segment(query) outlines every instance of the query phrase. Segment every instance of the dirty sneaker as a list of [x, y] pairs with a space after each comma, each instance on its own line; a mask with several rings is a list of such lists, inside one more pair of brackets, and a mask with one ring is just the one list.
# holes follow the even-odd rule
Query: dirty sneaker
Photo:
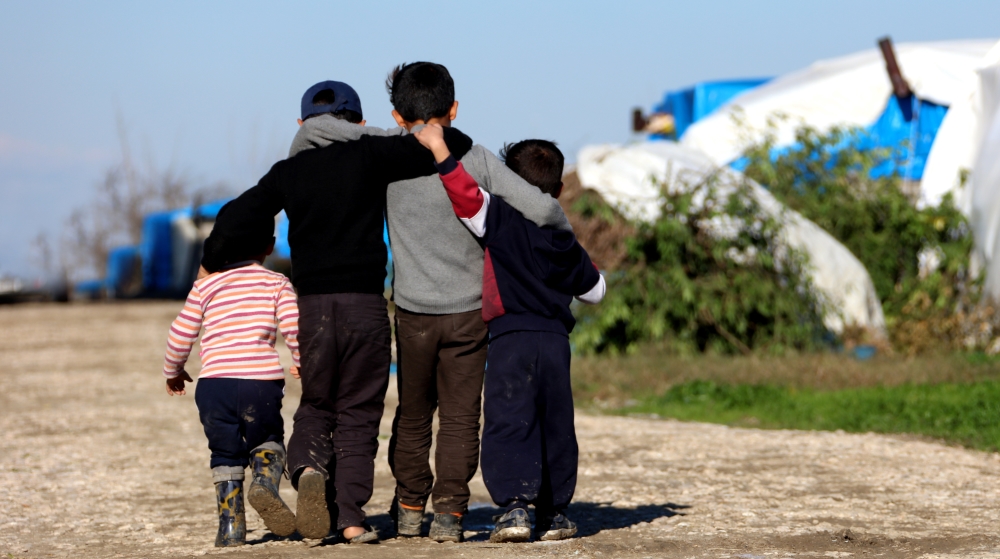
[[552, 541], [566, 539], [574, 536], [577, 532], [577, 526], [562, 513], [558, 513], [554, 516], [547, 516], [542, 517], [537, 520], [535, 532], [537, 539], [544, 541]]
[[417, 510], [405, 507], [400, 505], [398, 499], [394, 499], [390, 509], [390, 516], [393, 520], [395, 524], [397, 537], [420, 537], [424, 515], [424, 509]]
[[297, 488], [298, 492], [296, 515], [296, 529], [303, 538], [312, 539], [323, 539], [329, 535], [331, 524], [326, 498], [326, 480], [324, 475], [317, 471], [308, 471], [300, 475]]
[[459, 543], [463, 541], [463, 536], [462, 517], [449, 513], [435, 513], [428, 535], [429, 539], [439, 542], [452, 542]]
[[530, 540], [531, 531], [528, 514], [526, 510], [521, 508], [515, 508], [500, 516], [495, 518], [496, 524], [490, 535], [490, 543], [507, 543], [526, 542]]

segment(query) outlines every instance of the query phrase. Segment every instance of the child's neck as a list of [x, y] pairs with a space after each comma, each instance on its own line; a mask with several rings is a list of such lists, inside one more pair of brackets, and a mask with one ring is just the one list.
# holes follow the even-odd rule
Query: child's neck
[[409, 131], [412, 131], [412, 128], [419, 125], [434, 124], [438, 124], [444, 127], [450, 127], [452, 122], [450, 118], [446, 117], [435, 117], [426, 121], [422, 120], [418, 120], [413, 122], [407, 122], [404, 127]]

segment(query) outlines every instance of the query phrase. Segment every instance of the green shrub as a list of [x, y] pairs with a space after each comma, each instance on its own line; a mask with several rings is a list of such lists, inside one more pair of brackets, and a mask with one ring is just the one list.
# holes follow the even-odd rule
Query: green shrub
[[[814, 347], [821, 329], [821, 311], [805, 275], [801, 273], [805, 260], [802, 254], [778, 245], [782, 222], [764, 214], [746, 185], [721, 185], [719, 173], [697, 183], [679, 188], [661, 185], [660, 216], [654, 223], [635, 223], [636, 234], [627, 240], [627, 258], [620, 270], [610, 276], [607, 296], [599, 306], [579, 308], [579, 322], [572, 338], [575, 348], [583, 353], [628, 352], [645, 342], [665, 341], [681, 352], [709, 351], [726, 354], [761, 349], [776, 352]], [[733, 195], [720, 195], [720, 186], [725, 186]]]
[[[868, 269], [884, 311], [892, 339], [900, 349], [924, 348], [935, 341], [914, 333], [955, 329], [914, 323], [944, 320], [975, 299], [976, 289], [967, 278], [973, 239], [967, 221], [948, 194], [938, 207], [918, 208], [914, 194], [903, 190], [916, 185], [906, 184], [895, 174], [872, 178], [872, 170], [892, 162], [895, 154], [888, 150], [864, 148], [864, 131], [856, 129], [835, 129], [825, 134], [803, 126], [796, 133], [795, 147], [775, 152], [775, 135], [772, 129], [763, 140], [747, 149], [745, 175], [768, 188], [781, 201], [827, 231], [847, 247]], [[920, 274], [919, 257], [922, 251], [940, 261], [936, 269]], [[954, 341], [936, 336], [939, 344]]]

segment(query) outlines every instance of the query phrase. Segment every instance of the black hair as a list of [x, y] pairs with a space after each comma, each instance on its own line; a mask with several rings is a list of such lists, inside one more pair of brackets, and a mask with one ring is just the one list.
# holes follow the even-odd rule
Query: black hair
[[[330, 113], [324, 112], [311, 114], [302, 120], [307, 120], [311, 118], [325, 114], [331, 114], [336, 118], [352, 123], [359, 124], [363, 119], [362, 115], [354, 110], [343, 109], [339, 111]], [[312, 100], [313, 105], [333, 105], [336, 101], [336, 95], [333, 89], [323, 89], [316, 93]]]
[[387, 77], [386, 86], [392, 106], [407, 122], [426, 121], [434, 118], [447, 116], [455, 100], [455, 91], [453, 79], [445, 66], [429, 62], [415, 62], [397, 65]]
[[512, 144], [505, 144], [500, 153], [500, 157], [509, 168], [529, 183], [537, 187], [544, 192], [557, 198], [562, 186], [562, 177], [564, 165], [564, 156], [555, 143], [548, 140], [530, 139]]
[[[206, 270], [213, 273], [227, 265], [257, 258], [268, 251], [275, 239], [274, 234], [275, 225], [273, 217], [262, 217], [239, 225], [238, 229], [227, 230], [223, 229], [214, 230], [205, 241], [203, 249], [203, 264], [210, 262], [219, 269], [210, 269], [206, 265]], [[216, 218], [216, 223], [223, 218], [229, 206], [228, 202], [220, 211]]]

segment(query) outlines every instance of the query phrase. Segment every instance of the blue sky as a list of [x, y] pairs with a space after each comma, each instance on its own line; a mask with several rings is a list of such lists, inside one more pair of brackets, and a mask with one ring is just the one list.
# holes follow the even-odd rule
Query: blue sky
[[369, 124], [390, 126], [390, 106], [382, 83], [390, 67], [403, 61], [430, 60], [446, 64], [455, 78], [460, 111], [456, 126], [493, 151], [506, 142], [534, 136], [557, 140], [571, 158], [587, 143], [629, 141], [630, 108], [652, 106], [666, 90], [703, 80], [778, 75], [818, 60], [873, 47], [877, 38], [888, 33], [898, 42], [992, 37], [1000, 34], [1000, 3], [995, 0], [943, 1], [827, 1], [543, 2], [539, 1], [475, 2], [65, 2], [0, 0], [0, 252], [0, 272], [31, 276], [28, 242], [42, 230], [55, 236], [73, 208], [87, 203], [104, 171], [121, 157], [116, 122], [120, 116], [137, 157], [149, 164], [182, 172], [197, 185], [226, 181], [238, 191], [250, 186], [285, 152], [294, 133], [300, 95], [310, 85], [325, 78], [346, 81], [358, 89]]

